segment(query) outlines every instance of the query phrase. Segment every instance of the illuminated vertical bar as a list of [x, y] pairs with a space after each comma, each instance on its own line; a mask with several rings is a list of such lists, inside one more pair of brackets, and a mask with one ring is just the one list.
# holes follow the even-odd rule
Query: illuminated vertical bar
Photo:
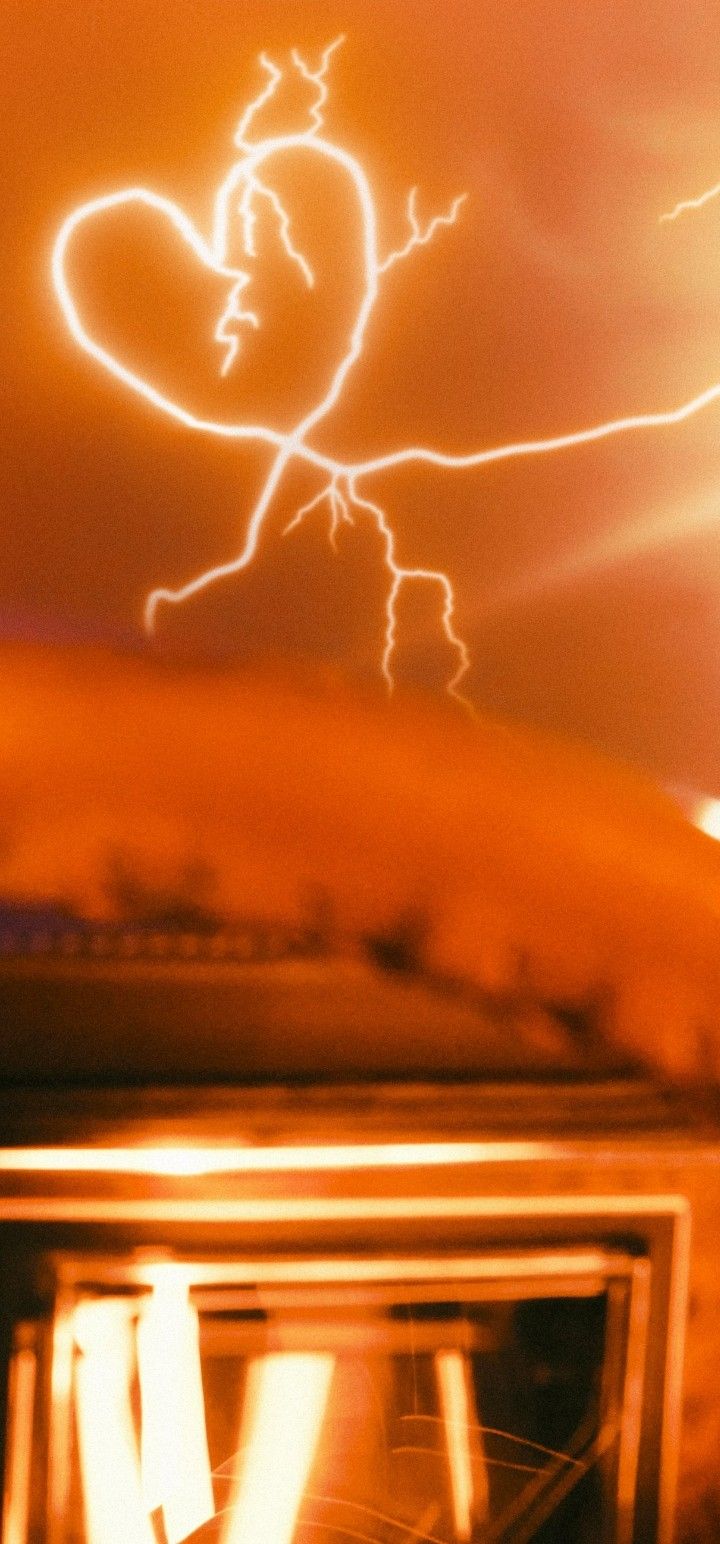
[[187, 1282], [171, 1268], [159, 1274], [149, 1301], [140, 1316], [137, 1333], [138, 1368], [141, 1398], [141, 1467], [143, 1495], [148, 1512], [161, 1506], [167, 1544], [178, 1544], [214, 1516], [214, 1502], [206, 1426], [200, 1358], [198, 1314], [189, 1301]]
[[489, 1490], [486, 1465], [468, 1379], [468, 1359], [459, 1351], [449, 1350], [436, 1353], [435, 1366], [447, 1453], [455, 1536], [462, 1541], [470, 1540], [474, 1522], [481, 1524], [489, 1517]]
[[292, 1544], [299, 1511], [325, 1417], [335, 1361], [331, 1355], [278, 1353], [249, 1362], [240, 1447], [240, 1462], [223, 1535], [224, 1544]]
[[133, 1334], [127, 1305], [117, 1300], [101, 1300], [79, 1306], [74, 1317], [75, 1340], [78, 1353], [75, 1364], [74, 1395], [87, 1544], [155, 1544], [155, 1538], [142, 1493], [140, 1469], [130, 1398], [134, 1358]]
[[28, 1535], [33, 1443], [33, 1420], [37, 1367], [36, 1351], [32, 1345], [23, 1343], [22, 1327], [18, 1328], [10, 1366], [8, 1397], [8, 1420], [3, 1511], [2, 1544], [27, 1544]]

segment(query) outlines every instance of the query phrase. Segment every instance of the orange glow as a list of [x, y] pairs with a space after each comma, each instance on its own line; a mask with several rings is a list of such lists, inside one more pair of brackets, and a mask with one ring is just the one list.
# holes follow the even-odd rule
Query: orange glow
[[443, 1419], [452, 1497], [455, 1534], [459, 1540], [468, 1540], [472, 1534], [474, 1521], [483, 1522], [487, 1521], [489, 1500], [486, 1471], [484, 1493], [476, 1496], [473, 1474], [469, 1432], [477, 1425], [471, 1408], [466, 1358], [459, 1351], [443, 1351], [435, 1356], [435, 1367]]
[[78, 1352], [75, 1370], [75, 1407], [86, 1526], [87, 1544], [155, 1544], [155, 1538], [144, 1500], [130, 1398], [134, 1354], [132, 1326], [127, 1306], [119, 1301], [99, 1301], [81, 1304], [74, 1313], [74, 1332]]
[[156, 1270], [154, 1289], [138, 1323], [137, 1347], [142, 1413], [141, 1436], [141, 1471], [143, 1492], [148, 1512], [162, 1506], [165, 1532], [169, 1544], [178, 1544], [214, 1516], [214, 1502], [206, 1431], [197, 1312], [189, 1302], [187, 1283], [181, 1268], [178, 1272], [171, 1266]]
[[249, 1363], [238, 1472], [223, 1534], [225, 1544], [292, 1544], [300, 1507], [324, 1421], [335, 1362], [332, 1356], [313, 1354], [278, 1354], [257, 1359]]

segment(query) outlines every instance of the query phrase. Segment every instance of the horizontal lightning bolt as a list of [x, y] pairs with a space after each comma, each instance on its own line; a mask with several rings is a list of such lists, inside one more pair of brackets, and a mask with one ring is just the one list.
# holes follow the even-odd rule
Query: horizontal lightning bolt
[[717, 197], [720, 193], [720, 182], [697, 197], [679, 201], [672, 210], [660, 216], [660, 223], [675, 221], [679, 216], [688, 211], [698, 210]]
[[[323, 487], [285, 528], [294, 530], [310, 512], [326, 501], [331, 515], [330, 538], [334, 545], [340, 522], [353, 524], [353, 511], [370, 518], [382, 537], [389, 580], [382, 671], [390, 689], [397, 628], [397, 598], [405, 583], [432, 583], [441, 591], [441, 629], [457, 655], [457, 667], [447, 690], [464, 703], [459, 687], [471, 664], [467, 648], [455, 628], [455, 596], [449, 576], [441, 571], [398, 564], [394, 532], [381, 505], [359, 493], [359, 481], [405, 465], [428, 465], [447, 470], [479, 468], [511, 459], [547, 455], [597, 443], [615, 435], [678, 425], [720, 399], [720, 381], [675, 408], [626, 415], [588, 428], [543, 438], [529, 438], [457, 455], [421, 445], [407, 446], [356, 462], [342, 461], [312, 447], [310, 434], [339, 403], [348, 376], [360, 357], [383, 274], [418, 248], [430, 244], [440, 228], [454, 225], [466, 195], [457, 196], [446, 213], [436, 215], [422, 227], [417, 214], [417, 189], [410, 191], [407, 207], [410, 234], [402, 246], [379, 258], [376, 206], [365, 171], [356, 157], [321, 134], [328, 94], [327, 73], [331, 57], [344, 39], [337, 37], [325, 50], [315, 71], [295, 49], [291, 60], [302, 78], [316, 89], [305, 131], [251, 138], [255, 116], [275, 97], [285, 73], [263, 53], [259, 60], [268, 79], [239, 120], [234, 141], [243, 154], [231, 167], [214, 196], [211, 237], [207, 241], [175, 202], [146, 188], [132, 187], [84, 202], [66, 217], [54, 242], [51, 274], [61, 308], [75, 341], [106, 370], [156, 408], [194, 431], [269, 446], [275, 451], [270, 469], [247, 524], [244, 543], [237, 557], [208, 569], [179, 588], [155, 588], [146, 600], [145, 623], [152, 630], [160, 603], [180, 604], [219, 581], [237, 575], [250, 564], [287, 468], [297, 461], [323, 474]], [[94, 340], [83, 321], [67, 275], [66, 261], [74, 236], [87, 221], [110, 209], [138, 203], [164, 214], [206, 269], [230, 281], [229, 296], [213, 335], [226, 351], [219, 372], [226, 376], [237, 356], [240, 340], [229, 324], [260, 326], [256, 312], [242, 308], [241, 298], [251, 276], [228, 262], [232, 214], [240, 214], [245, 257], [254, 256], [255, 203], [262, 197], [271, 204], [285, 254], [300, 270], [309, 288], [315, 277], [306, 257], [293, 244], [289, 216], [274, 188], [259, 174], [269, 163], [300, 148], [343, 170], [352, 184], [361, 212], [362, 296], [346, 349], [333, 371], [323, 396], [291, 431], [283, 433], [266, 424], [224, 422], [196, 416]], [[697, 208], [720, 192], [720, 184], [696, 200], [685, 201], [663, 218], [674, 219], [686, 208]]]

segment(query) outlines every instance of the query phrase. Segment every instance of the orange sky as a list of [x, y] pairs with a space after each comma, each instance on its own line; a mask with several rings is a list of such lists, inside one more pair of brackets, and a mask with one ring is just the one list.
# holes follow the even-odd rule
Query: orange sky
[[[664, 209], [720, 180], [720, 16], [714, 3], [531, 0], [353, 1], [123, 0], [122, 4], [5, 0], [0, 28], [4, 34], [3, 292], [7, 324], [2, 328], [4, 560], [0, 568], [0, 629], [6, 636], [101, 636], [140, 644], [143, 597], [155, 584], [177, 584], [238, 551], [265, 454], [204, 440], [170, 423], [103, 374], [69, 339], [49, 288], [49, 253], [54, 230], [75, 201], [140, 181], [177, 200], [201, 226], [232, 156], [232, 129], [258, 83], [257, 52], [316, 51], [339, 31], [348, 34], [331, 72], [328, 134], [362, 158], [376, 194], [384, 246], [403, 241], [405, 192], [417, 182], [428, 214], [468, 191], [458, 225], [388, 274], [362, 362], [320, 440], [332, 454], [356, 458], [417, 441], [456, 451], [576, 429], [620, 414], [674, 407], [720, 377], [720, 201], [676, 225], [657, 224]], [[445, 568], [456, 585], [458, 625], [474, 657], [467, 687], [477, 704], [584, 737], [678, 779], [720, 794], [720, 547], [719, 408], [676, 429], [650, 432], [545, 460], [461, 473], [408, 469], [367, 486], [394, 518], [401, 562]], [[284, 541], [280, 530], [313, 486], [293, 476], [273, 513], [255, 569], [160, 621], [161, 648], [231, 653], [245, 660], [298, 652], [365, 675], [378, 671], [385, 580], [377, 538], [368, 530], [341, 530], [335, 557], [321, 513]], [[282, 421], [331, 359], [353, 293], [355, 237], [341, 194], [301, 172], [295, 215], [312, 245], [319, 286], [311, 306], [288, 300], [277, 264], [262, 294], [272, 324], [233, 389]], [[85, 254], [81, 278], [99, 318], [190, 392], [213, 394], [217, 361], [198, 342], [194, 275], [182, 273], [153, 230], [127, 228]], [[440, 687], [452, 669], [431, 593], [406, 591], [399, 612], [398, 677]]]

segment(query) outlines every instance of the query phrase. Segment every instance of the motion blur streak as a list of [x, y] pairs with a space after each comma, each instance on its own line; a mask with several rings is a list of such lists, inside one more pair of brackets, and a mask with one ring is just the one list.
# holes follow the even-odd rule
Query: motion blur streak
[[78, 1352], [75, 1373], [75, 1404], [86, 1527], [87, 1544], [156, 1544], [143, 1496], [130, 1400], [130, 1387], [133, 1368], [133, 1330], [126, 1307], [118, 1302], [98, 1302], [81, 1304], [74, 1314], [74, 1332]]
[[298, 1514], [323, 1425], [334, 1368], [334, 1358], [328, 1355], [278, 1353], [249, 1362], [238, 1475], [226, 1518], [224, 1544], [292, 1544]]
[[431, 1167], [489, 1162], [501, 1152], [505, 1160], [524, 1162], [537, 1156], [539, 1151], [547, 1151], [548, 1143], [535, 1141], [509, 1141], [387, 1143], [294, 1147], [182, 1147], [32, 1148], [0, 1149], [0, 1172], [131, 1174], [187, 1177], [244, 1172], [346, 1170], [394, 1167]]
[[148, 1513], [162, 1506], [165, 1535], [169, 1544], [178, 1544], [215, 1515], [205, 1419], [197, 1313], [190, 1303], [186, 1279], [168, 1266], [157, 1273], [154, 1289], [137, 1327], [137, 1346], [142, 1415], [141, 1432], [141, 1468], [143, 1492]]
[[442, 1351], [435, 1356], [435, 1368], [443, 1419], [452, 1497], [455, 1536], [461, 1540], [469, 1540], [472, 1534], [474, 1517], [481, 1523], [487, 1521], [489, 1500], [486, 1485], [484, 1495], [475, 1498], [469, 1433], [475, 1424], [470, 1407], [465, 1358], [458, 1351]]

